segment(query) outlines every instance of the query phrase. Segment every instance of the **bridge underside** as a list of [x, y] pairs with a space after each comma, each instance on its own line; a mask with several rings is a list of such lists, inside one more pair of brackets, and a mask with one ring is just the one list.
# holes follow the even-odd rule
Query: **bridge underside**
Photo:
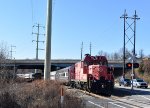
[[[9, 60], [4, 64], [0, 64], [0, 66], [3, 66], [11, 69], [15, 69], [17, 72], [17, 69], [38, 69], [42, 71], [43, 73], [44, 71], [44, 60], [36, 60], [30, 59], [32, 60], [28, 59], [24, 59], [26, 60]], [[56, 60], [51, 60], [51, 71], [53, 71], [63, 68], [70, 66], [80, 61], [81, 60], [73, 59], [54, 59]], [[115, 71], [114, 69], [114, 76], [117, 77], [122, 75], [123, 71], [123, 61], [118, 61], [120, 60], [114, 61], [110, 61], [112, 60], [108, 61], [109, 65], [108, 63], [109, 67], [114, 67]], [[141, 61], [139, 60], [138, 62], [140, 63]]]
[[[44, 71], [44, 65], [41, 65], [34, 64], [30, 65], [18, 65], [10, 66], [11, 69], [14, 69], [15, 66], [16, 70], [17, 72], [17, 69], [38, 69], [42, 71], [43, 73]], [[69, 66], [73, 64], [52, 64], [51, 67], [51, 71], [56, 71], [56, 70], [64, 68]], [[123, 68], [121, 67], [114, 67], [114, 77], [116, 77], [121, 76], [123, 71], [122, 72]]]
[[[17, 69], [39, 69], [43, 71], [44, 71], [44, 64], [15, 64], [11, 65], [7, 65], [7, 66], [5, 64], [5, 66], [10, 68], [10, 69], [14, 69], [14, 67]], [[72, 65], [74, 64], [51, 64], [51, 71], [53, 71], [67, 67]]]

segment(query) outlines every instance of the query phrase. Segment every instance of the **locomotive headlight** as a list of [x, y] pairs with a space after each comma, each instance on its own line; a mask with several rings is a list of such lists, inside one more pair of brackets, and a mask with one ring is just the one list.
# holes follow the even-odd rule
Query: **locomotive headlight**
[[109, 79], [108, 82], [111, 82]]

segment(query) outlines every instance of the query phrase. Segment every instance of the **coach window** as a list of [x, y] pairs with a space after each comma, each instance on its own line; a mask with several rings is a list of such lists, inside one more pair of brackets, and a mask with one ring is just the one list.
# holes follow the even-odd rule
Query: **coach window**
[[66, 73], [66, 76], [68, 76], [68, 73]]
[[60, 73], [61, 78], [62, 77], [65, 76], [65, 73]]
[[63, 73], [62, 76], [65, 76], [65, 73]]

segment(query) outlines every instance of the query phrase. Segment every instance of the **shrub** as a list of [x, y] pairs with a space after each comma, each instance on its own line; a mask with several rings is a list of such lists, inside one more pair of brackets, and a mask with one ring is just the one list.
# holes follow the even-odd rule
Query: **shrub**
[[[11, 108], [58, 108], [62, 107], [61, 103], [60, 102], [60, 92], [61, 86], [59, 82], [52, 81], [48, 80], [48, 81], [37, 80], [30, 83], [25, 82], [23, 83], [13, 81], [12, 83], [7, 83], [3, 84], [6, 85], [5, 87], [0, 89], [4, 93], [0, 94], [0, 107], [3, 108], [9, 108], [10, 104], [11, 106]], [[75, 97], [73, 95], [67, 94], [67, 90], [64, 98], [63, 108], [73, 108], [77, 107], [79, 108], [83, 108], [82, 101], [82, 100]]]
[[16, 99], [16, 98], [15, 94], [10, 94], [9, 92], [5, 91], [1, 93], [0, 96], [0, 108], [20, 108], [20, 107], [17, 102]]

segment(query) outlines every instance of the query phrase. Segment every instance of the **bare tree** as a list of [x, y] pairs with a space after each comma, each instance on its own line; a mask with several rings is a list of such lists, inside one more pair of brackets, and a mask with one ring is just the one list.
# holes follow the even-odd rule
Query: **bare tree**
[[98, 52], [98, 55], [103, 56], [104, 54], [104, 50], [103, 52], [102, 50]]
[[146, 72], [149, 76], [150, 74], [150, 60], [145, 60], [143, 63], [142, 71], [143, 69], [145, 74]]
[[108, 59], [110, 59], [110, 55], [108, 53], [101, 50], [101, 51], [98, 52], [98, 55], [103, 56], [104, 56]]
[[114, 55], [114, 60], [119, 60], [120, 56], [119, 53], [115, 52]]
[[[110, 53], [112, 54], [102, 51], [102, 50], [98, 52], [98, 55], [105, 56], [108, 58], [106, 59], [113, 60], [122, 60], [123, 58], [123, 48], [121, 48], [117, 53], [117, 51], [113, 53]], [[129, 51], [126, 47], [125, 54], [125, 59], [127, 59], [131, 57], [132, 55], [132, 51]]]
[[1, 42], [0, 45], [0, 71], [2, 71], [2, 69], [6, 66], [4, 65], [8, 56], [6, 44], [5, 46], [4, 42]]
[[[126, 47], [125, 52], [125, 59], [127, 59], [131, 57], [132, 55], [132, 51], [129, 51]], [[120, 58], [124, 59], [123, 58], [123, 49], [122, 47], [119, 51], [119, 54]]]
[[9, 79], [10, 79], [14, 78], [13, 74], [14, 75], [11, 69], [7, 67], [8, 62], [9, 60], [8, 61], [9, 55], [8, 51], [9, 53], [7, 45], [3, 42], [1, 42], [0, 45], [0, 79], [2, 80], [6, 80], [8, 83]]
[[144, 55], [143, 49], [142, 48], [139, 52], [140, 59], [143, 59]]

